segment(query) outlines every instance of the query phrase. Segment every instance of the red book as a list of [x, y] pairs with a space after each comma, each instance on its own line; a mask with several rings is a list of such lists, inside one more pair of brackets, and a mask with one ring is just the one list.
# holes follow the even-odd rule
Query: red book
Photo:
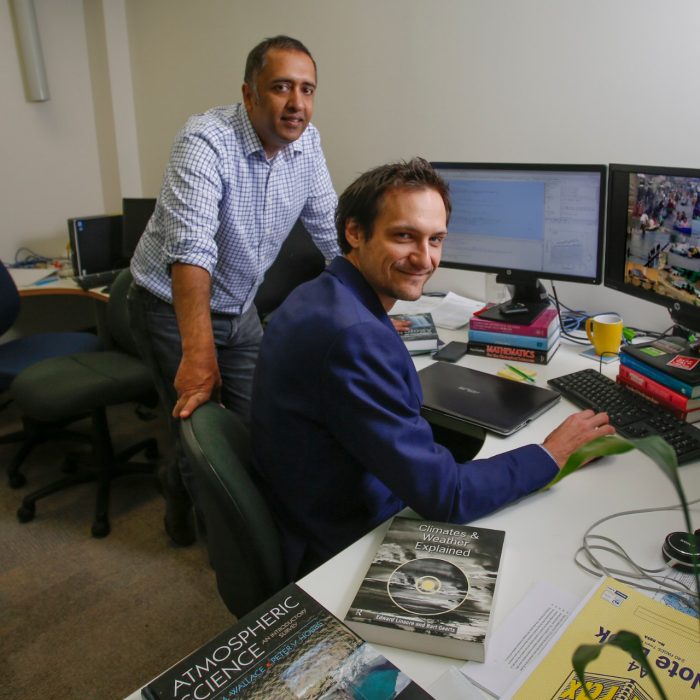
[[671, 411], [680, 418], [689, 422], [697, 422], [700, 418], [700, 399], [691, 399], [665, 386], [625, 365], [620, 365], [617, 379], [618, 383], [628, 387]]
[[558, 323], [558, 315], [555, 307], [551, 306], [545, 309], [529, 324], [521, 324], [480, 318], [479, 314], [483, 312], [485, 309], [472, 315], [469, 325], [470, 329], [495, 333], [513, 334], [546, 338], [550, 335], [554, 324]]

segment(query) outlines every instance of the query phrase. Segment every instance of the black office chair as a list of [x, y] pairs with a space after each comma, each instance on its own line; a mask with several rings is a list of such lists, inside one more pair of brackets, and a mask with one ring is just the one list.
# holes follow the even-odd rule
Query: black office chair
[[255, 296], [255, 304], [259, 315], [262, 321], [277, 308], [292, 290], [300, 284], [316, 277], [325, 267], [325, 260], [299, 219], [284, 242], [273, 265], [267, 270], [264, 279]]
[[114, 346], [112, 350], [74, 354], [45, 360], [31, 366], [19, 374], [10, 387], [11, 396], [25, 415], [35, 420], [54, 423], [66, 416], [90, 415], [91, 419], [92, 453], [90, 469], [77, 471], [26, 496], [17, 514], [21, 523], [34, 519], [37, 500], [66, 488], [90, 481], [97, 481], [96, 515], [92, 526], [93, 537], [105, 537], [110, 531], [108, 511], [110, 484], [117, 477], [135, 474], [155, 475], [154, 463], [131, 463], [130, 458], [143, 450], [150, 461], [158, 455], [155, 438], [144, 440], [118, 454], [114, 453], [106, 412], [108, 406], [133, 402], [155, 406], [157, 401], [149, 370], [139, 357], [130, 331], [126, 296], [131, 280], [129, 270], [123, 270], [112, 285], [107, 311], [107, 324]]
[[216, 574], [217, 585], [221, 598], [232, 613], [240, 617], [264, 601], [287, 582], [284, 575], [279, 535], [267, 503], [251, 477], [251, 455], [248, 431], [231, 411], [213, 402], [208, 402], [197, 409], [190, 418], [181, 421], [180, 428], [183, 446], [193, 471], [194, 501], [204, 517], [209, 558]]
[[[43, 332], [32, 334], [0, 344], [0, 393], [7, 391], [15, 377], [29, 366], [44, 359], [80, 352], [90, 352], [102, 349], [102, 342], [95, 334], [83, 332]], [[55, 424], [46, 424], [26, 418], [22, 430], [0, 436], [0, 444], [20, 442], [20, 448], [8, 463], [7, 470], [9, 483], [12, 488], [18, 488], [24, 485], [26, 478], [19, 470], [25, 459], [37, 445], [48, 440], [68, 438], [75, 439], [81, 437], [64, 429], [67, 421], [63, 420]], [[0, 260], [0, 336], [7, 332], [15, 322], [20, 310], [20, 295], [8, 270]]]

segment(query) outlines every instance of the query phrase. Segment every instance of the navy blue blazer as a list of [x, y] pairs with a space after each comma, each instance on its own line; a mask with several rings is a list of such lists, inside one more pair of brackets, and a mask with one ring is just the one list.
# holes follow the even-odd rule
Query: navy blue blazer
[[465, 524], [548, 483], [558, 471], [555, 462], [540, 446], [530, 445], [487, 459], [456, 463], [450, 452], [434, 441], [430, 426], [420, 414], [422, 394], [414, 363], [371, 287], [348, 260], [338, 257], [319, 277], [295, 289], [273, 316], [265, 331], [254, 382], [251, 427], [257, 477], [275, 512], [281, 532], [288, 574], [294, 578], [332, 556], [407, 505], [425, 518]]

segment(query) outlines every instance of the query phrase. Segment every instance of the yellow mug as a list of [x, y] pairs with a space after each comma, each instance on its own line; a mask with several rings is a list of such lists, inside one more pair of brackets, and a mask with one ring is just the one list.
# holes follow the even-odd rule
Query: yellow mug
[[589, 340], [592, 344], [597, 355], [602, 356], [608, 356], [612, 354], [618, 354], [622, 339], [623, 327], [623, 321], [621, 317], [616, 314], [601, 314], [594, 317], [589, 317], [586, 321], [585, 329]]

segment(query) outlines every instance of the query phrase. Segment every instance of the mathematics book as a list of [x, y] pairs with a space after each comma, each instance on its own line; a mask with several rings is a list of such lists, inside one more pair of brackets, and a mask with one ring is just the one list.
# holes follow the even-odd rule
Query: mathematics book
[[557, 338], [553, 345], [546, 350], [531, 349], [502, 344], [475, 342], [470, 339], [467, 352], [470, 354], [499, 359], [506, 361], [526, 362], [538, 364], [547, 364], [561, 344]]
[[172, 667], [141, 690], [144, 700], [288, 700], [431, 700], [431, 696], [294, 583], [290, 584], [214, 639]]
[[[602, 644], [618, 631], [625, 630], [639, 635], [648, 662], [670, 700], [700, 699], [700, 635], [698, 620], [655, 600], [627, 585], [610, 578], [604, 578], [597, 584], [570, 618], [563, 631], [545, 651], [533, 671], [502, 696], [502, 700], [585, 700], [585, 694], [571, 663], [573, 652], [581, 645]], [[589, 663], [585, 672], [585, 683], [591, 697], [597, 700], [658, 700], [658, 693], [650, 677], [625, 651], [612, 646], [603, 650], [597, 659]]]
[[375, 556], [345, 617], [346, 623], [368, 641], [453, 658], [483, 661], [505, 535], [503, 531], [395, 516]]

